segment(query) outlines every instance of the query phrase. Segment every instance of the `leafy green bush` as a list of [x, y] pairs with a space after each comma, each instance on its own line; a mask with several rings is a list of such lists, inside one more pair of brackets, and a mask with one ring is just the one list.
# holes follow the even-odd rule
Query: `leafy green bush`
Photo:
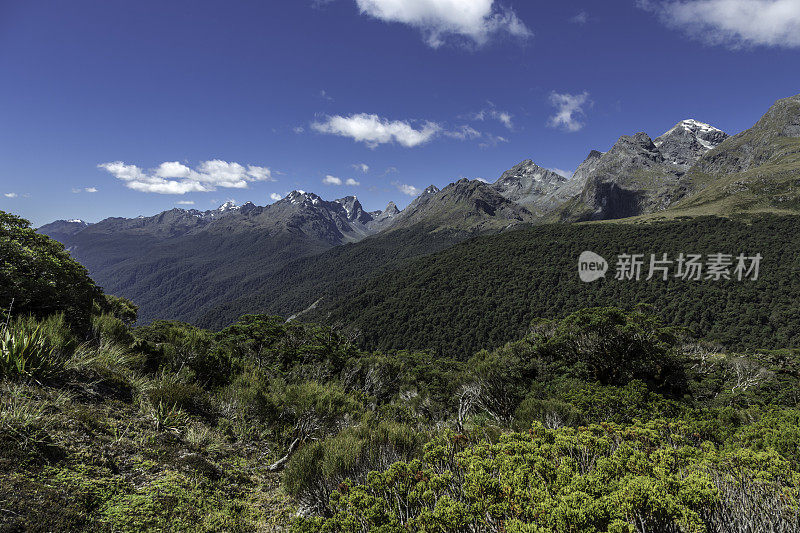
[[217, 342], [213, 333], [190, 325], [172, 321], [158, 321], [145, 327], [136, 328], [134, 335], [140, 343], [138, 348], [147, 354], [146, 368], [153, 372], [162, 369], [173, 372], [187, 370], [191, 372], [191, 378], [201, 384], [212, 387], [227, 383], [233, 371], [230, 353]]
[[159, 412], [168, 412], [168, 410], [180, 410], [191, 414], [209, 416], [211, 409], [210, 395], [196, 383], [186, 381], [180, 374], [175, 374], [162, 371], [144, 387], [145, 404]]
[[407, 461], [420, 452], [427, 437], [426, 433], [416, 431], [405, 425], [385, 421], [375, 424], [368, 424], [346, 429], [333, 437], [312, 443], [302, 448], [291, 458], [283, 477], [284, 486], [306, 509], [325, 514], [329, 512], [328, 503], [330, 495], [340, 484], [365, 482], [370, 471], [384, 469], [399, 461]]
[[89, 277], [85, 268], [75, 261], [64, 249], [63, 245], [48, 237], [37, 233], [30, 226], [30, 222], [19, 217], [0, 211], [0, 288], [0, 321], [6, 321], [9, 312], [19, 316], [33, 315], [38, 320], [63, 311], [68, 322], [79, 331], [87, 330], [95, 301], [102, 299], [102, 292]]
[[97, 308], [95, 314], [100, 314], [107, 313], [123, 321], [128, 326], [132, 326], [137, 320], [139, 308], [131, 300], [121, 297], [105, 294], [101, 303], [97, 303]]
[[105, 313], [92, 316], [92, 332], [95, 338], [101, 342], [113, 343], [123, 345], [130, 345], [134, 342], [134, 338], [124, 321], [111, 314]]
[[[536, 423], [529, 432], [503, 434], [496, 444], [485, 440], [470, 444], [458, 435], [445, 434], [426, 444], [424, 457], [394, 464], [384, 470], [370, 473], [363, 484], [342, 483], [330, 496], [330, 518], [299, 519], [294, 531], [340, 532], [359, 530], [395, 532], [408, 531], [468, 531], [501, 530], [552, 533], [567, 531], [579, 533], [599, 532], [678, 531], [701, 533], [730, 530], [722, 509], [730, 509], [729, 489], [721, 484], [720, 470], [738, 472], [737, 487], [760, 485], [771, 495], [787, 494], [783, 502], [764, 510], [752, 505], [750, 521], [760, 531], [790, 531], [797, 511], [797, 486], [800, 476], [775, 454], [719, 453], [712, 444], [695, 439], [689, 426], [679, 422], [662, 420], [623, 426], [608, 424], [577, 428], [547, 429]], [[780, 529], [764, 529], [776, 515]]]
[[632, 423], [635, 419], [648, 420], [664, 417], [677, 417], [687, 409], [674, 400], [669, 400], [657, 393], [650, 391], [642, 381], [634, 380], [623, 386], [611, 386], [576, 380], [564, 380], [548, 385], [536, 384], [515, 413], [515, 427], [526, 430], [534, 421], [540, 421], [548, 427], [572, 426], [603, 422]]

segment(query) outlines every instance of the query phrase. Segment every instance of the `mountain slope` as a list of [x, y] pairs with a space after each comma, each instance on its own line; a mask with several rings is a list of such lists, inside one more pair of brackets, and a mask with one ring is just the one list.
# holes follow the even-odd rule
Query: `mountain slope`
[[552, 171], [540, 167], [529, 159], [522, 162], [505, 172], [493, 185], [494, 189], [507, 199], [525, 206], [534, 211], [551, 210], [553, 206], [547, 199], [566, 182], [566, 178]]
[[504, 197], [490, 185], [478, 180], [469, 180], [464, 178], [440, 190], [432, 186], [400, 213], [390, 230], [410, 227], [421, 224], [429, 226], [435, 230], [450, 229], [472, 234], [497, 231], [517, 224], [534, 222], [536, 218], [528, 209]]
[[681, 181], [680, 198], [671, 211], [684, 214], [705, 213], [731, 214], [743, 212], [773, 211], [778, 212], [800, 212], [800, 185], [797, 180], [800, 175], [800, 95], [777, 101], [753, 127], [728, 139], [700, 159]]
[[[193, 321], [206, 309], [240, 297], [243, 292], [256, 290], [268, 278], [288, 263], [301, 257], [313, 255], [347, 242], [355, 242], [374, 232], [368, 225], [374, 221], [373, 216], [365, 212], [355, 196], [330, 203], [314, 194], [294, 191], [284, 199], [263, 208], [250, 203], [240, 206], [226, 204], [212, 211], [173, 209], [154, 216], [132, 219], [110, 218], [70, 234], [62, 232], [57, 236], [78, 260], [86, 266], [95, 280], [108, 292], [130, 298], [142, 307], [141, 319], [145, 322], [159, 317]], [[43, 233], [60, 231], [63, 223], [39, 228]]]
[[[554, 318], [584, 307], [649, 303], [669, 323], [690, 328], [700, 336], [737, 348], [800, 347], [800, 318], [795, 307], [800, 295], [800, 241], [795, 237], [800, 218], [769, 215], [755, 218], [748, 223], [713, 217], [649, 224], [546, 224], [470, 240], [379, 274], [329, 301], [325, 301], [304, 319], [348, 325], [359, 333], [366, 349], [433, 349], [437, 354], [464, 359], [481, 349], [499, 347], [525, 332], [534, 317]], [[690, 281], [673, 277], [646, 281], [647, 264], [643, 267], [641, 280], [615, 280], [616, 254], [630, 253], [655, 254], [667, 253], [672, 260], [680, 253], [719, 253], [763, 255], [758, 280]], [[577, 274], [577, 259], [584, 250], [592, 250], [608, 260], [611, 268], [604, 279], [583, 284]]]
[[562, 220], [598, 220], [623, 218], [665, 210], [676, 200], [679, 180], [700, 157], [725, 140], [727, 134], [709, 125], [693, 120], [685, 120], [654, 140], [642, 132], [629, 136], [622, 136], [609, 151], [604, 153], [592, 152], [571, 181], [569, 192], [574, 192], [578, 185], [582, 187], [578, 195], [561, 194], [565, 201], [556, 218]]

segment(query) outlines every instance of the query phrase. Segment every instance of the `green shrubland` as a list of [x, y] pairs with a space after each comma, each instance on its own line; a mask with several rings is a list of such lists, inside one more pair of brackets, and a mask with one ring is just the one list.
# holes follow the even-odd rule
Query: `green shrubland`
[[432, 351], [365, 351], [348, 330], [286, 321], [278, 317], [252, 314], [217, 332], [170, 320], [135, 327], [136, 305], [98, 292], [70, 317], [77, 302], [62, 295], [52, 311], [7, 307], [0, 331], [0, 531], [306, 531], [701, 532], [798, 532], [800, 473], [800, 352], [790, 349], [740, 350], [696, 339], [690, 331], [666, 321], [650, 307], [592, 307], [526, 323], [516, 340], [452, 360]]

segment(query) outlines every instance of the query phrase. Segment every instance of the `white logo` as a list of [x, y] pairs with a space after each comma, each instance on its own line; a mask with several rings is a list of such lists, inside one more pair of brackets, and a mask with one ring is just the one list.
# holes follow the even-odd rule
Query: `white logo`
[[580, 254], [578, 262], [578, 271], [580, 279], [584, 282], [591, 282], [604, 277], [609, 267], [607, 261], [599, 255], [590, 251], [585, 251]]

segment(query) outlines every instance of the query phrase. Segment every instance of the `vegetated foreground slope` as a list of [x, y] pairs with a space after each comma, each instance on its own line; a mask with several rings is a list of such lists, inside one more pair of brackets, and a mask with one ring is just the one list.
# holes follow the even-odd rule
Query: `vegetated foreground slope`
[[321, 532], [492, 531], [555, 533], [738, 532], [797, 533], [800, 522], [799, 350], [731, 352], [692, 338], [644, 309], [590, 308], [553, 320], [536, 320], [525, 335], [497, 349], [480, 351], [467, 361], [440, 358], [428, 352], [376, 352], [359, 350], [340, 330], [249, 314], [218, 333], [167, 320], [135, 328], [136, 306], [125, 299], [104, 295], [56, 242], [34, 233], [26, 221], [0, 212], [0, 254], [4, 287], [11, 286], [19, 307], [0, 309], [0, 531], [168, 531], [215, 532], [268, 531]]
[[[698, 335], [740, 349], [760, 347], [791, 347], [800, 345], [800, 310], [796, 304], [800, 296], [800, 217], [764, 215], [747, 222], [712, 217], [648, 224], [547, 225], [466, 241], [440, 253], [412, 261], [402, 268], [381, 274], [350, 291], [340, 292], [307, 318], [346, 324], [360, 331], [365, 346], [379, 349], [430, 348], [450, 357], [465, 358], [480, 349], [500, 346], [524, 333], [532, 317], [555, 317], [588, 306], [650, 304], [668, 323], [690, 328]], [[647, 281], [650, 254], [665, 254], [674, 261], [680, 253], [762, 255], [759, 280], [692, 281], [673, 277], [675, 264], [667, 282], [658, 278]], [[579, 254], [586, 249], [596, 252], [609, 261], [609, 271], [604, 278], [589, 284], [580, 281], [577, 271]], [[641, 281], [614, 279], [617, 254], [645, 253]]]

